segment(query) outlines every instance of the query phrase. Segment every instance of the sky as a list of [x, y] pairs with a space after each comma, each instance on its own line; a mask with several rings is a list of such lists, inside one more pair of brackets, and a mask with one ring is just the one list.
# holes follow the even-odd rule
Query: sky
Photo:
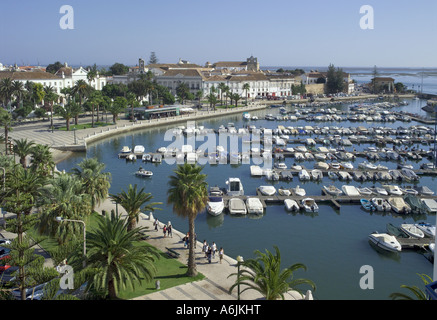
[[[0, 3], [0, 62], [4, 64], [33, 65], [46, 65], [58, 61], [72, 65], [111, 65], [116, 62], [135, 66], [140, 58], [148, 60], [153, 50], [161, 63], [176, 63], [180, 58], [202, 65], [219, 61], [243, 61], [252, 55], [257, 58], [261, 66], [327, 66], [331, 63], [339, 67], [437, 67], [437, 0], [339, 0], [335, 1], [319, 0], [306, 1], [302, 0], [221, 0], [217, 1], [205, 0], [126, 0], [122, 1], [106, 0], [42, 0], [14, 0]], [[64, 4], [72, 7], [74, 29], [62, 29], [59, 22], [66, 17], [66, 12], [59, 13]], [[373, 8], [373, 29], [363, 29], [360, 23], [371, 14], [367, 11], [360, 14], [360, 8], [365, 5]]]

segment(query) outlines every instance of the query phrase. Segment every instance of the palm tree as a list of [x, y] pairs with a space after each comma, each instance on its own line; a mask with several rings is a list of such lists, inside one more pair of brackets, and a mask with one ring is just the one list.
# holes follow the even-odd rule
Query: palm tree
[[1, 98], [3, 102], [3, 106], [6, 108], [10, 101], [11, 100], [13, 87], [11, 78], [5, 78], [0, 81], [0, 98]]
[[244, 91], [245, 89], [246, 93], [246, 105], [247, 107], [248, 99], [248, 91], [250, 88], [250, 87], [249, 83], [244, 83], [243, 88]]
[[67, 131], [70, 131], [70, 120], [75, 117], [75, 116], [80, 114], [81, 110], [81, 108], [79, 104], [69, 99], [69, 100], [63, 107], [58, 105], [55, 109], [55, 113], [59, 115], [66, 120], [66, 123]]
[[129, 229], [130, 222], [113, 213], [101, 219], [97, 228], [87, 234], [87, 268], [96, 271], [88, 282], [88, 288], [93, 287], [97, 290], [108, 295], [109, 299], [117, 299], [117, 295], [120, 290], [127, 288], [135, 289], [135, 284], [143, 280], [151, 281], [156, 273], [156, 268], [153, 263], [159, 256], [158, 252], [152, 247], [145, 244], [141, 239], [141, 234], [142, 228]]
[[8, 150], [9, 150], [8, 146], [9, 140], [9, 133], [12, 129], [13, 121], [11, 113], [2, 108], [0, 108], [0, 126], [4, 126], [4, 132], [5, 150], [5, 154], [8, 155]]
[[222, 83], [219, 83], [218, 88], [220, 91], [220, 95], [221, 105], [223, 105], [223, 95], [226, 89], [226, 84], [224, 82], [220, 82]]
[[277, 246], [274, 246], [276, 255], [274, 255], [266, 249], [266, 253], [261, 253], [259, 250], [255, 251], [256, 259], [250, 259], [240, 263], [243, 267], [240, 274], [234, 273], [228, 276], [237, 276], [237, 280], [231, 287], [229, 290], [230, 293], [236, 287], [243, 284], [245, 287], [241, 292], [251, 289], [257, 291], [261, 294], [268, 300], [276, 300], [280, 298], [284, 299], [284, 293], [285, 293], [292, 289], [298, 291], [302, 296], [303, 294], [296, 286], [303, 284], [310, 285], [314, 291], [316, 287], [312, 280], [304, 279], [299, 279], [293, 280], [293, 272], [301, 268], [306, 270], [306, 266], [299, 263], [291, 266], [282, 270], [280, 269], [281, 265], [281, 259], [280, 252]]
[[22, 98], [26, 91], [23, 83], [17, 80], [12, 82], [12, 86], [11, 90], [12, 94], [16, 97], [17, 107], [18, 108], [22, 99]]
[[141, 210], [148, 211], [160, 210], [160, 208], [156, 208], [155, 205], [159, 205], [163, 202], [157, 202], [149, 203], [154, 197], [150, 193], [146, 193], [143, 188], [138, 191], [136, 183], [133, 187], [130, 183], [127, 193], [123, 190], [117, 194], [110, 194], [110, 196], [116, 203], [121, 205], [126, 211], [128, 216], [128, 229], [129, 231], [134, 229], [139, 219], [139, 215]]
[[72, 239], [81, 239], [81, 224], [75, 223], [58, 223], [55, 221], [56, 217], [60, 217], [68, 219], [83, 220], [90, 211], [90, 202], [89, 195], [83, 193], [82, 189], [83, 187], [82, 182], [75, 176], [68, 174], [59, 174], [51, 180], [50, 183], [41, 190], [41, 196], [39, 200], [39, 206], [41, 210], [40, 215], [40, 220], [37, 226], [40, 233], [53, 236], [57, 236], [59, 242], [62, 243]]
[[44, 97], [45, 102], [49, 103], [51, 115], [50, 117], [51, 119], [51, 129], [53, 133], [53, 105], [56, 100], [57, 102], [58, 96], [55, 92], [55, 88], [50, 85], [51, 86], [45, 86], [44, 89], [45, 94]]
[[97, 106], [97, 121], [98, 119], [98, 108], [101, 103], [103, 103], [103, 97], [101, 91], [98, 91], [94, 90], [90, 95], [89, 101], [88, 102], [90, 103], [92, 112], [92, 126], [94, 129], [94, 107]]
[[[82, 105], [83, 99], [89, 95], [91, 91], [91, 88], [85, 80], [77, 80], [71, 91], [73, 95], [78, 94], [81, 108], [82, 108]], [[78, 122], [78, 115], [76, 115], [75, 118], [75, 123], [77, 126]]]
[[42, 175], [46, 176], [54, 170], [55, 165], [51, 151], [49, 146], [45, 145], [37, 144], [32, 149], [31, 154], [32, 158], [31, 163], [31, 168], [34, 172], [38, 170], [42, 171]]
[[15, 145], [14, 143], [13, 149], [14, 153], [18, 155], [20, 159], [20, 162], [23, 167], [23, 168], [27, 168], [27, 166], [26, 157], [32, 153], [33, 148], [35, 145], [35, 143], [26, 139], [21, 139], [19, 140], [14, 140]]
[[94, 211], [96, 205], [106, 198], [110, 187], [111, 173], [107, 172], [103, 172], [105, 165], [104, 163], [100, 163], [97, 158], [87, 158], [78, 164], [78, 168], [72, 168], [72, 174], [78, 177], [82, 181], [83, 185], [82, 192], [89, 195], [91, 198], [91, 210]]
[[212, 94], [208, 94], [206, 97], [208, 101], [210, 104], [210, 108], [213, 108], [214, 111], [216, 109], [215, 106], [216, 105], [218, 101], [216, 96]]
[[[428, 300], [427, 294], [417, 286], [413, 286], [401, 285], [401, 288], [404, 288], [410, 290], [413, 295], [413, 297], [406, 295], [408, 294], [400, 293], [392, 293], [390, 296], [391, 299], [396, 300]], [[429, 285], [428, 284], [433, 282], [433, 279], [429, 276], [425, 274], [417, 274], [422, 280], [424, 284], [425, 285]]]
[[195, 259], [194, 245], [195, 225], [194, 221], [198, 213], [202, 211], [206, 206], [208, 199], [206, 176], [205, 174], [200, 174], [203, 168], [197, 165], [187, 164], [182, 165], [178, 165], [177, 169], [173, 172], [176, 174], [170, 177], [167, 203], [174, 205], [173, 206], [173, 210], [177, 215], [188, 219], [190, 237], [189, 254], [187, 275], [194, 278], [197, 274]]

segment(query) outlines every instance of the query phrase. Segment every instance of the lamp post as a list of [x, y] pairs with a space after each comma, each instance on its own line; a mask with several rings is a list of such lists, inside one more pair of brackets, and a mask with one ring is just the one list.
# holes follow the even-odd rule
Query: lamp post
[[237, 256], [237, 268], [238, 266], [237, 275], [237, 280], [238, 286], [237, 291], [237, 300], [240, 300], [240, 268], [241, 263], [245, 262], [242, 256]]
[[83, 230], [83, 266], [85, 269], [86, 265], [86, 225], [84, 221], [80, 220], [65, 219], [59, 216], [55, 218], [55, 220], [60, 223], [65, 221], [70, 222], [75, 222], [82, 223], [84, 227]]
[[76, 130], [77, 130], [74, 126], [73, 130], [74, 138], [74, 143], [76, 146], [77, 142], [76, 135]]

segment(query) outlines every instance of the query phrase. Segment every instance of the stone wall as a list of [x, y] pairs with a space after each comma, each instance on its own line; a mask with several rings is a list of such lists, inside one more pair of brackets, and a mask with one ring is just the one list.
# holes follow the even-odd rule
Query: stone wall
[[309, 84], [305, 85], [305, 86], [307, 94], [323, 94], [325, 91], [325, 84]]

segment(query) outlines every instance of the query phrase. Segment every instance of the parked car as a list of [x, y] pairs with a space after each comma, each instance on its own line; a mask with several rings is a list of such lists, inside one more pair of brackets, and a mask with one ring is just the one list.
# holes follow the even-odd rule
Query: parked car
[[4, 272], [5, 271], [11, 267], [8, 263], [7, 263], [3, 261], [9, 258], [10, 249], [6, 248], [0, 247], [0, 273]]

